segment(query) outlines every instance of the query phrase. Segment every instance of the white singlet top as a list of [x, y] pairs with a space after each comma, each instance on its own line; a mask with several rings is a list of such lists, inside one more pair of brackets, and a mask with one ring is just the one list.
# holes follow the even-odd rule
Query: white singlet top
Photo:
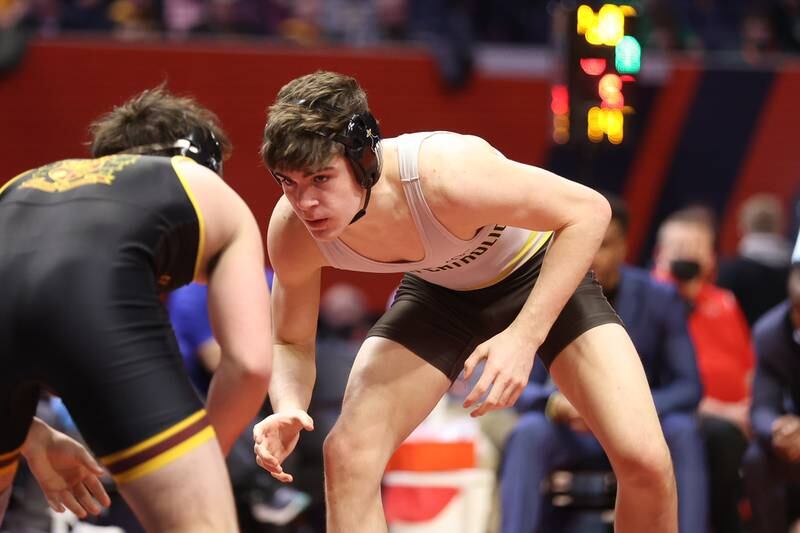
[[420, 132], [396, 137], [401, 181], [406, 198], [424, 249], [424, 258], [418, 261], [398, 262], [378, 262], [362, 256], [339, 240], [329, 241], [315, 241], [331, 266], [343, 270], [382, 273], [410, 272], [431, 283], [457, 290], [473, 290], [493, 285], [508, 276], [546, 245], [550, 241], [553, 231], [540, 232], [510, 226], [488, 225], [480, 229], [471, 240], [463, 240], [455, 236], [438, 221], [424, 198], [418, 170], [418, 156], [421, 142], [438, 132]]

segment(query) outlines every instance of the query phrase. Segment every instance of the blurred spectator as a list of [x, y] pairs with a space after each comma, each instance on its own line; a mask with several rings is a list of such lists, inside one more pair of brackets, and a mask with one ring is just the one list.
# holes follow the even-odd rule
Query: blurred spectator
[[771, 25], [773, 29], [776, 42], [779, 48], [786, 51], [795, 53], [800, 52], [800, 0], [775, 0], [770, 3], [769, 17]]
[[60, 12], [60, 28], [64, 30], [91, 31], [110, 31], [114, 25], [110, 17], [110, 10], [111, 0], [62, 0], [59, 2]]
[[690, 306], [689, 330], [695, 347], [704, 395], [699, 407], [701, 430], [704, 439], [709, 470], [711, 524], [715, 533], [737, 533], [742, 531], [738, 507], [742, 492], [739, 471], [742, 457], [748, 444], [749, 426], [750, 384], [754, 361], [748, 324], [732, 293], [709, 282], [716, 263], [714, 247], [716, 237], [713, 213], [703, 207], [692, 207], [674, 213], [665, 220], [659, 229], [655, 258], [655, 277], [675, 283], [681, 295]]
[[0, 75], [10, 71], [18, 65], [26, 50], [30, 29], [35, 23], [35, 18], [33, 6], [33, 0], [0, 0]]
[[[703, 445], [695, 413], [702, 394], [694, 350], [688, 333], [686, 307], [674, 287], [653, 280], [647, 272], [623, 264], [626, 253], [627, 210], [621, 200], [609, 197], [612, 208], [612, 218], [603, 241], [593, 263], [593, 269], [607, 296], [623, 320], [641, 358], [673, 460], [678, 488], [680, 530], [684, 533], [705, 533], [708, 518], [706, 469]], [[543, 500], [540, 487], [552, 471], [559, 469], [588, 468], [605, 470], [610, 468], [603, 451], [578, 412], [547, 378], [545, 367], [537, 358], [531, 379], [516, 406], [522, 415], [506, 445], [502, 472], [503, 532], [556, 531], [554, 523], [545, 528], [542, 522]]]
[[425, 43], [437, 61], [442, 76], [447, 86], [453, 89], [461, 88], [467, 83], [472, 74], [474, 61], [473, 54], [474, 39], [471, 14], [472, 0], [409, 0], [409, 14], [411, 38]]
[[[754, 439], [745, 457], [744, 472], [753, 514], [753, 533], [785, 532], [791, 520], [800, 519], [800, 237], [798, 239], [788, 284], [789, 298], [771, 310], [755, 324], [754, 337], [757, 355], [757, 366], [753, 388], [753, 402], [751, 413]], [[800, 531], [800, 525], [796, 523], [791, 532]]]
[[785, 298], [790, 256], [790, 244], [783, 235], [784, 223], [784, 212], [780, 199], [770, 194], [757, 194], [747, 199], [740, 207], [738, 225], [741, 235], [736, 256], [720, 262], [717, 284], [733, 292], [751, 327], [760, 316]]
[[377, 15], [377, 2], [366, 0], [327, 0], [322, 3], [321, 10], [321, 20], [326, 41], [338, 43], [343, 43], [353, 46], [375, 45], [381, 38]]
[[407, 4], [409, 0], [377, 0], [378, 19], [384, 39], [395, 41], [407, 39], [408, 35], [408, 8]]
[[288, 14], [280, 23], [278, 30], [280, 36], [284, 39], [297, 44], [307, 46], [316, 44], [320, 44], [323, 36], [323, 31], [320, 26], [321, 10], [321, 2], [324, 0], [299, 0], [289, 4], [291, 8]]

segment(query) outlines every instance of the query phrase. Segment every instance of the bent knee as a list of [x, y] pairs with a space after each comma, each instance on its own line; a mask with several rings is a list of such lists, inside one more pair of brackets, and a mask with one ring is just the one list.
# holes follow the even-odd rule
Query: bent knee
[[617, 476], [621, 480], [627, 480], [636, 484], [663, 484], [670, 485], [674, 484], [673, 466], [669, 450], [662, 439], [655, 439], [651, 441], [639, 442], [615, 453], [608, 453]]
[[375, 478], [380, 479], [390, 456], [391, 451], [384, 451], [379, 442], [370, 442], [361, 435], [334, 427], [323, 443], [323, 453], [326, 476], [331, 477], [343, 476], [365, 478]]

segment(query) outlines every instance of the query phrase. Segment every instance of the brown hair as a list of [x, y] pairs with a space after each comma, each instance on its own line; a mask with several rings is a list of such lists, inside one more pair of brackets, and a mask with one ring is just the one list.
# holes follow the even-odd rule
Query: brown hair
[[123, 152], [132, 148], [154, 144], [171, 143], [188, 135], [196, 129], [202, 129], [212, 132], [220, 144], [224, 158], [229, 155], [232, 148], [229, 139], [219, 125], [219, 119], [214, 113], [197, 103], [193, 98], [175, 96], [168, 92], [163, 85], [146, 90], [97, 119], [90, 126], [92, 157], [98, 157]]
[[717, 233], [717, 226], [716, 217], [712, 209], [703, 205], [692, 205], [671, 213], [662, 223], [658, 231], [658, 240], [661, 240], [665, 228], [672, 223], [680, 223], [687, 224], [703, 228], [710, 234], [712, 245], [716, 249]]
[[784, 211], [783, 206], [780, 200], [776, 195], [765, 193], [753, 195], [744, 201], [739, 211], [739, 222], [741, 230], [745, 233], [757, 232], [770, 233], [782, 233], [784, 222]]
[[269, 112], [264, 132], [261, 156], [268, 168], [287, 171], [304, 170], [314, 171], [325, 166], [334, 155], [343, 155], [344, 149], [341, 144], [330, 139], [329, 135], [343, 131], [353, 114], [369, 111], [366, 94], [354, 78], [334, 72], [318, 71], [292, 80], [281, 88]]

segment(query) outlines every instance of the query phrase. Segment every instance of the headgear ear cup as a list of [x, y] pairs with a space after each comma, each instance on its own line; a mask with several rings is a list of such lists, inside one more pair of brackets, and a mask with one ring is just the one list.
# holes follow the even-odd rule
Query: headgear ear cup
[[373, 187], [380, 177], [380, 164], [379, 149], [380, 133], [378, 123], [370, 112], [363, 112], [352, 116], [348, 124], [342, 133], [332, 138], [344, 145], [346, 157], [351, 161], [356, 172], [359, 184], [366, 189]]
[[180, 140], [188, 141], [188, 145], [184, 146], [175, 145], [180, 148], [179, 153], [194, 160], [198, 163], [210, 169], [222, 177], [222, 149], [220, 144], [213, 131], [204, 129], [196, 128]]
[[213, 171], [221, 177], [223, 171], [222, 148], [213, 131], [202, 128], [195, 128], [186, 135], [171, 143], [158, 143], [133, 147], [123, 151], [124, 153], [135, 154], [164, 155], [181, 155], [189, 158]]
[[[346, 158], [350, 161], [355, 172], [358, 183], [367, 190], [373, 187], [380, 177], [381, 169], [381, 163], [379, 143], [381, 138], [378, 122], [368, 110], [360, 113], [353, 114], [345, 127], [340, 132], [322, 131], [316, 131], [310, 132], [338, 142], [344, 146]], [[312, 109], [321, 110], [334, 115], [343, 114], [341, 110], [324, 102], [301, 99], [294, 103]]]

